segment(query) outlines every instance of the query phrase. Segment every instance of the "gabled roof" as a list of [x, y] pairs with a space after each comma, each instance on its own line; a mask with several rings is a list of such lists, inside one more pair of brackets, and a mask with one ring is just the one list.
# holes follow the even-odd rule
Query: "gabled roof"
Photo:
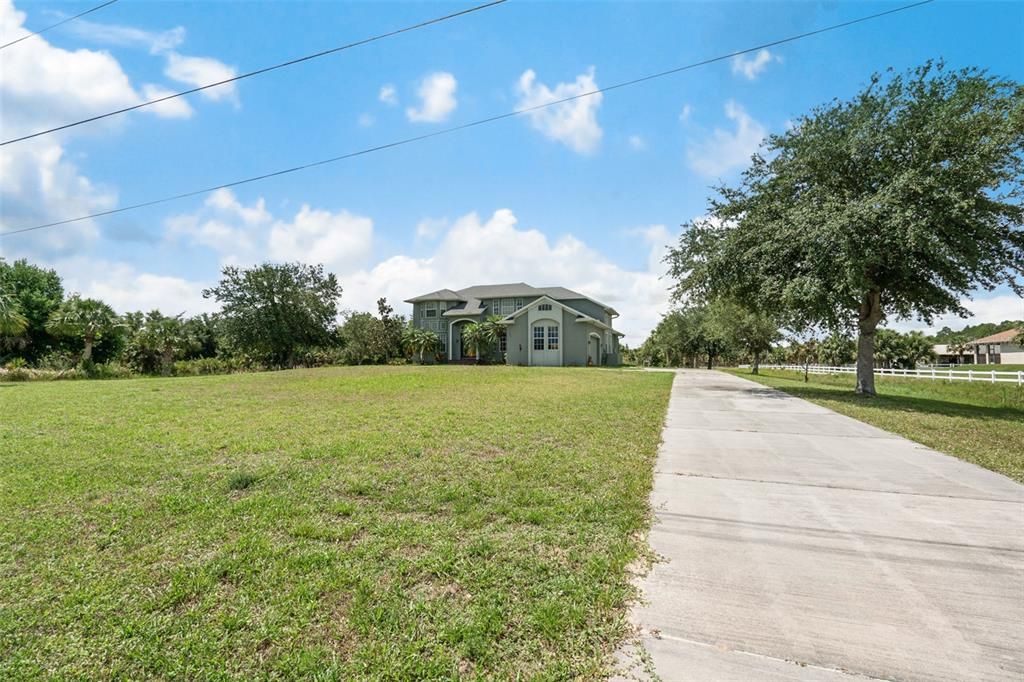
[[512, 324], [514, 320], [524, 314], [539, 303], [546, 302], [556, 305], [572, 314], [576, 317], [575, 321], [590, 323], [603, 329], [607, 329], [617, 336], [624, 336], [624, 334], [616, 330], [610, 326], [567, 305], [547, 295], [544, 295], [536, 300], [513, 313], [502, 318], [498, 324]]
[[600, 302], [581, 293], [562, 287], [534, 287], [524, 282], [513, 283], [471, 286], [456, 291], [444, 289], [405, 300], [408, 304], [423, 301], [467, 301], [471, 299], [481, 300], [495, 298], [507, 298], [543, 296], [548, 296], [555, 300], [588, 300], [601, 307], [613, 315], [618, 315], [617, 311], [609, 305]]
[[1018, 329], [1009, 329], [972, 341], [971, 344], [984, 344], [1009, 343], [1013, 341], [1016, 337], [1022, 333], [1022, 330]]
[[484, 314], [485, 310], [478, 299], [474, 298], [468, 298], [464, 304], [457, 305], [441, 314], [444, 317], [455, 317], [468, 315], [472, 316]]
[[425, 301], [463, 301], [466, 299], [457, 292], [450, 289], [442, 289], [437, 291], [415, 297], [410, 299], [406, 299], [405, 302], [410, 303]]

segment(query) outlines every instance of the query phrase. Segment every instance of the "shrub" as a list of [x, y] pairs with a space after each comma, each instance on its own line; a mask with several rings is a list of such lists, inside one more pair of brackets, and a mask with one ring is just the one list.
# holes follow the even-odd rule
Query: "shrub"
[[192, 360], [183, 360], [175, 362], [173, 366], [173, 374], [177, 376], [191, 376], [225, 374], [243, 370], [244, 366], [232, 359], [220, 358], [200, 358]]

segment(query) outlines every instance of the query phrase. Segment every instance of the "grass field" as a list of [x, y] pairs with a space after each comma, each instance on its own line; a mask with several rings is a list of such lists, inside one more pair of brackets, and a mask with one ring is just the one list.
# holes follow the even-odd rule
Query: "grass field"
[[749, 369], [723, 370], [774, 387], [936, 449], [1001, 473], [1024, 483], [1024, 390], [1013, 384], [951, 382], [927, 379], [906, 379], [876, 376], [877, 398], [862, 398], [853, 392], [855, 380], [852, 375], [809, 375], [809, 382], [804, 384], [802, 372], [761, 369], [761, 376], [752, 376]]
[[196, 378], [0, 384], [0, 679], [129, 679], [559, 679], [600, 677], [624, 628], [625, 605], [631, 591], [625, 567], [638, 557], [647, 520], [647, 500], [672, 374], [486, 367], [325, 369]]

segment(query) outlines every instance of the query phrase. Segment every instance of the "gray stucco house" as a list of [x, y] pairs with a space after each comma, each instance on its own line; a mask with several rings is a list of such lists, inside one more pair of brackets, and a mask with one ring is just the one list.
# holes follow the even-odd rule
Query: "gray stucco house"
[[463, 347], [461, 331], [466, 324], [481, 321], [492, 315], [499, 315], [504, 332], [497, 347], [492, 350], [487, 360], [511, 365], [556, 366], [619, 365], [619, 338], [624, 335], [612, 328], [612, 320], [619, 315], [613, 308], [580, 293], [561, 287], [534, 287], [524, 283], [473, 286], [458, 290], [444, 289], [407, 299], [413, 306], [412, 324], [436, 332], [442, 342], [438, 359], [454, 362], [472, 359], [471, 350]]

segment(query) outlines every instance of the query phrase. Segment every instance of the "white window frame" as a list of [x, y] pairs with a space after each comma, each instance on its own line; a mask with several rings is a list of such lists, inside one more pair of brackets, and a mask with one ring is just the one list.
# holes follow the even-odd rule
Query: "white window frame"
[[[542, 324], [535, 324], [533, 327], [532, 347], [534, 351], [541, 351], [545, 350], [546, 329], [546, 325]], [[540, 348], [537, 347], [537, 342], [540, 341]], [[538, 336], [538, 329], [540, 333]]]
[[555, 351], [559, 350], [560, 336], [559, 325], [546, 325], [546, 350], [551, 351]]
[[540, 311], [552, 311], [552, 304], [548, 303], [542, 303], [537, 306], [537, 310]]
[[[425, 302], [423, 305], [423, 319], [434, 319], [438, 317], [438, 302]], [[427, 313], [433, 313], [432, 315]]]

